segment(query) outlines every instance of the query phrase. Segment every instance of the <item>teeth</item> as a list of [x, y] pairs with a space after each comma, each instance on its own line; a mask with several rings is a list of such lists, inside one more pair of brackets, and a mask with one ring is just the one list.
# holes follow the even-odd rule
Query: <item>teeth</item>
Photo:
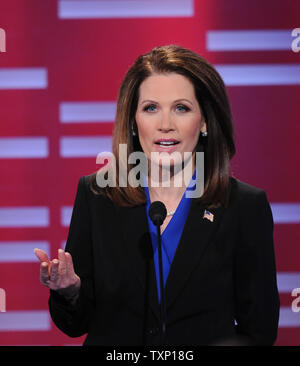
[[169, 142], [165, 141], [163, 142], [159, 142], [159, 146], [160, 145], [166, 146], [173, 145], [175, 144], [175, 142], [167, 141]]

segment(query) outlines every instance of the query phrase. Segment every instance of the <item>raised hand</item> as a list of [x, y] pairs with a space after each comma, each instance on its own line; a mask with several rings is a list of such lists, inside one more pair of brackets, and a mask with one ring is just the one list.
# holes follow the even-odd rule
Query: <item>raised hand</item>
[[40, 261], [40, 282], [45, 286], [52, 290], [58, 291], [58, 293], [68, 299], [76, 298], [79, 293], [80, 286], [81, 282], [79, 276], [75, 273], [71, 254], [61, 249], [58, 250], [58, 259], [49, 260], [47, 253], [40, 249], [36, 248], [34, 250], [35, 254]]

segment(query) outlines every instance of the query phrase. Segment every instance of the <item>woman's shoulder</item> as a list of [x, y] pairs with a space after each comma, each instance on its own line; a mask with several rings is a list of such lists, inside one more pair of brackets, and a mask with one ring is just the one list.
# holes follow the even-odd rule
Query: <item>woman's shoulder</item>
[[81, 177], [87, 186], [96, 179], [97, 172], [94, 172], [88, 175], [84, 175]]
[[93, 173], [87, 175], [83, 175], [80, 177], [78, 185], [83, 187], [89, 199], [103, 200], [109, 202], [110, 202], [109, 198], [107, 196], [105, 188], [101, 188], [97, 183], [97, 172], [93, 172]]
[[250, 200], [255, 199], [258, 197], [262, 197], [266, 198], [267, 196], [266, 191], [262, 188], [248, 183], [244, 181], [242, 181], [236, 177], [232, 176], [230, 176], [231, 187], [232, 197], [233, 198], [240, 200]]
[[245, 227], [251, 223], [256, 222], [264, 223], [265, 227], [273, 227], [274, 224], [273, 215], [270, 202], [267, 195], [266, 191], [260, 187], [256, 186], [240, 180], [235, 177], [231, 176], [231, 183], [232, 191], [231, 198], [232, 208], [234, 212], [238, 212], [238, 215], [245, 224]]

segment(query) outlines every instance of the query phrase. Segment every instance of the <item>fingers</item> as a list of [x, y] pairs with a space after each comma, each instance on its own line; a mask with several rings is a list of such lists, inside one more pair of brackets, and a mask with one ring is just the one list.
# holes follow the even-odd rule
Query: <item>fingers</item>
[[38, 258], [41, 262], [40, 271], [40, 282], [44, 285], [50, 288], [55, 289], [66, 286], [70, 281], [71, 285], [74, 281], [74, 277], [78, 278], [77, 277], [74, 271], [73, 263], [71, 254], [66, 252], [60, 248], [58, 251], [58, 259], [54, 259], [50, 261], [47, 254], [42, 249], [35, 248], [34, 252]]
[[58, 282], [59, 272], [59, 261], [58, 259], [54, 259], [51, 263], [50, 274], [50, 281], [54, 283]]
[[54, 284], [58, 285], [58, 283], [66, 279], [66, 278], [68, 274], [67, 272], [66, 255], [65, 251], [59, 248], [58, 253], [58, 259], [54, 259], [51, 261], [50, 272], [50, 281]]
[[46, 252], [40, 249], [36, 248], [35, 247], [34, 252], [35, 254], [40, 261], [42, 264], [42, 262], [46, 262], [48, 263], [50, 262], [48, 256]]
[[49, 264], [46, 262], [42, 262], [40, 268], [40, 281], [43, 285], [48, 286], [49, 284]]
[[65, 252], [66, 263], [67, 271], [70, 275], [74, 274], [74, 267], [72, 257], [70, 253], [69, 252]]
[[59, 274], [63, 275], [63, 276], [67, 274], [67, 267], [66, 260], [65, 251], [61, 249], [59, 249], [58, 252], [59, 267], [58, 268]]

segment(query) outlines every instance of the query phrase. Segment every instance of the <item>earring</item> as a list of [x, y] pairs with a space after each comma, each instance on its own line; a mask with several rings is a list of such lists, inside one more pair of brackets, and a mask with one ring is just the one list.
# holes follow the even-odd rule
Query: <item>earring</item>
[[136, 136], [137, 135], [135, 131], [136, 124], [135, 120], [132, 120], [130, 124], [131, 126], [131, 128], [132, 136]]
[[207, 137], [208, 134], [207, 131], [203, 131], [205, 132], [201, 132], [202, 137]]

